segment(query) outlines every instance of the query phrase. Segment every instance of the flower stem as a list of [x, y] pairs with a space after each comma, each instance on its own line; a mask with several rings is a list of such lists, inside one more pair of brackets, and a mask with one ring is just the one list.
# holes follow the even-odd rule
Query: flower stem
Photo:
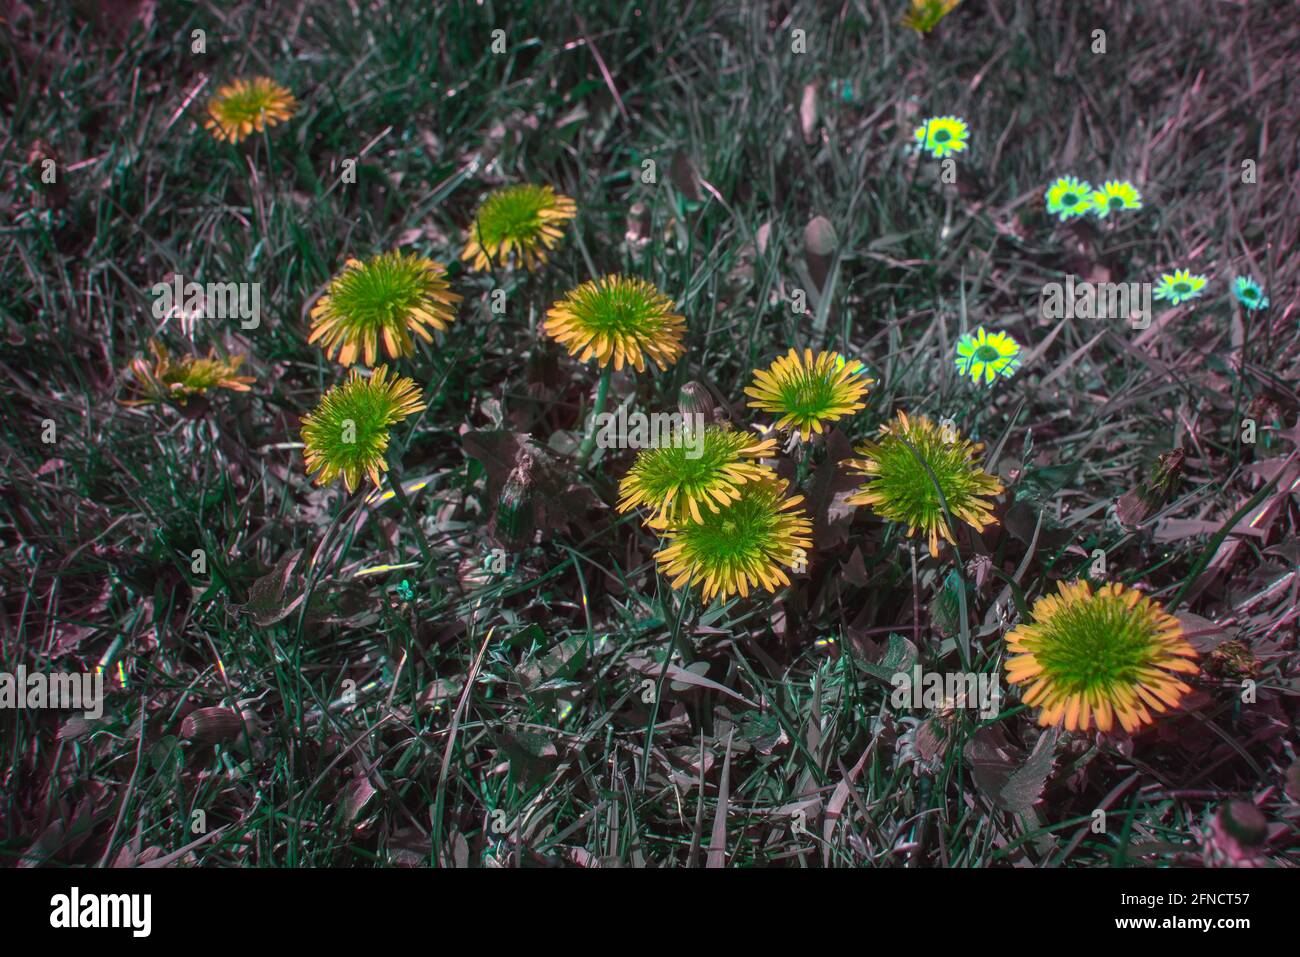
[[577, 463], [580, 469], [585, 466], [595, 447], [598, 430], [598, 419], [604, 409], [606, 403], [612, 372], [611, 366], [607, 365], [602, 372], [597, 388], [597, 393], [587, 430], [586, 435], [577, 453]]
[[389, 483], [393, 490], [394, 497], [405, 516], [412, 521], [418, 544], [422, 557], [426, 566], [431, 565], [433, 560], [419, 517], [412, 508], [399, 478], [395, 477], [390, 474]]

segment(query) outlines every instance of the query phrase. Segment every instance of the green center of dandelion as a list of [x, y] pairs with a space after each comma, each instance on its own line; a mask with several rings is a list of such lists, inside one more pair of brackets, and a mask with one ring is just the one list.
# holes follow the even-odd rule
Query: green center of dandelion
[[646, 331], [648, 320], [654, 310], [646, 292], [638, 288], [609, 284], [603, 284], [593, 290], [584, 290], [573, 311], [593, 332], [618, 334], [641, 333]]
[[251, 89], [232, 94], [226, 97], [222, 104], [222, 108], [230, 118], [242, 120], [252, 120], [257, 118], [265, 112], [269, 105], [269, 97], [265, 92], [257, 89]]
[[338, 450], [342, 458], [358, 462], [364, 462], [381, 450], [388, 433], [389, 418], [385, 409], [357, 407], [340, 409], [337, 417], [330, 423], [332, 433], [332, 447]]
[[[969, 504], [974, 494], [971, 482], [971, 466], [963, 444], [943, 442], [940, 434], [918, 431], [906, 436], [916, 454], [898, 437], [888, 437], [880, 445], [878, 483], [888, 495], [889, 506], [897, 515], [917, 523], [942, 515], [942, 508], [935, 487], [936, 480], [950, 511], [957, 511]], [[928, 472], [917, 460], [917, 454], [928, 468]]]
[[951, 139], [951, 134], [946, 130], [941, 129], [935, 132], [934, 139], [936, 143], [945, 143]]
[[540, 229], [542, 224], [540, 212], [544, 200], [540, 192], [532, 189], [522, 189], [489, 198], [478, 220], [478, 228], [484, 242], [495, 244], [507, 239], [518, 239], [534, 236]]
[[823, 413], [832, 405], [834, 398], [834, 388], [827, 379], [818, 377], [809, 377], [805, 375], [785, 385], [781, 390], [782, 404], [788, 412], [800, 416], [817, 416]]
[[1073, 206], [1079, 201], [1079, 197], [1076, 194], [1067, 192], [1062, 196], [1062, 204], [1066, 206]]
[[425, 290], [422, 272], [407, 264], [378, 261], [368, 264], [343, 278], [339, 288], [332, 296], [335, 311], [347, 317], [351, 323], [364, 328], [378, 328], [401, 323], [413, 308], [421, 303]]
[[1191, 285], [1185, 282], [1180, 282], [1173, 285], [1173, 292], [1179, 295], [1185, 295], [1191, 291]]
[[1052, 675], [1059, 687], [1070, 693], [1138, 684], [1143, 669], [1150, 667], [1155, 647], [1156, 632], [1150, 612], [1139, 607], [1130, 609], [1122, 599], [1109, 596], [1100, 596], [1083, 603], [1062, 608], [1043, 625], [1043, 637], [1036, 655], [1045, 673]]
[[758, 494], [741, 499], [721, 513], [702, 512], [703, 522], [689, 524], [682, 533], [682, 538], [689, 543], [689, 550], [706, 564], [717, 567], [734, 560], [759, 560], [778, 546], [778, 536], [774, 533], [780, 516], [773, 508], [773, 503], [765, 495]]
[[1241, 293], [1244, 298], [1253, 300], [1257, 297], [1258, 293], [1252, 288], [1247, 287], [1243, 289]]
[[702, 492], [714, 484], [723, 465], [735, 457], [728, 434], [711, 429], [706, 431], [703, 450], [698, 457], [692, 458], [692, 449], [688, 447], [696, 441], [688, 432], [678, 431], [673, 437], [673, 444], [647, 453], [643, 465], [639, 462], [636, 470], [641, 476], [646, 491], [655, 499], [662, 499], [671, 489], [678, 488], [677, 498], [681, 498], [683, 492]]
[[982, 345], [977, 348], [974, 353], [973, 358], [978, 361], [985, 363], [993, 362], [1001, 357], [997, 349], [989, 345]]
[[1110, 209], [1120, 209], [1124, 204], [1124, 200], [1118, 196], [1112, 196], [1109, 200], [1108, 204]]

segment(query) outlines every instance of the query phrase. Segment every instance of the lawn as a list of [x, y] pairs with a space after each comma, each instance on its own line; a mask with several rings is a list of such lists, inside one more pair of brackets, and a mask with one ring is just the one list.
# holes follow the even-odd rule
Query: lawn
[[[0, 5], [7, 64], [0, 73], [0, 548], [0, 673], [102, 673], [103, 714], [34, 707], [0, 710], [0, 858], [6, 866], [80, 865], [582, 867], [1135, 867], [1300, 865], [1300, 537], [1300, 189], [1296, 83], [1300, 30], [1292, 3], [965, 0], [926, 35], [901, 23], [907, 3], [511, 2], [7, 2]], [[619, 507], [644, 440], [596, 441], [596, 411], [628, 416], [683, 412], [764, 446], [742, 503], [653, 526], [654, 506]], [[312, 334], [324, 316], [392, 309], [339, 280], [394, 251], [443, 278], [445, 321], [350, 363]], [[415, 399], [385, 427], [359, 416], [378, 479], [313, 481], [303, 419], [379, 365], [410, 381]], [[789, 350], [832, 353], [820, 375], [858, 393], [804, 435], [745, 390]], [[484, 200], [527, 183], [573, 200], [539, 262], [464, 252], [490, 238]], [[616, 275], [643, 281], [608, 297], [597, 325], [681, 316], [683, 328], [642, 337], [643, 372], [623, 340], [585, 358], [558, 338], [554, 308], [585, 283]], [[1052, 707], [1007, 669], [1063, 587], [1078, 579], [1091, 591], [1055, 619], [1068, 644], [1030, 664], [1115, 693], [1114, 707]], [[755, 488], [801, 498], [750, 581], [665, 575], [670, 542], [725, 553], [772, 516]], [[1141, 283], [1158, 294], [1144, 320], [1044, 310], [1051, 286]], [[285, 111], [239, 137], [210, 119], [223, 89], [260, 76], [293, 96]], [[1069, 216], [1046, 193], [1061, 178], [1133, 184], [1141, 206]], [[981, 331], [1007, 334], [1015, 357], [976, 379], [958, 364]], [[927, 138], [938, 117], [959, 118], [967, 148], [947, 156]], [[1146, 665], [1165, 638], [1191, 647], [1177, 679]], [[1139, 677], [1172, 697], [1128, 728]], [[858, 503], [874, 455], [886, 499]], [[1266, 309], [1238, 296], [1238, 276], [1258, 283]], [[1168, 299], [1181, 269], [1205, 285]]]

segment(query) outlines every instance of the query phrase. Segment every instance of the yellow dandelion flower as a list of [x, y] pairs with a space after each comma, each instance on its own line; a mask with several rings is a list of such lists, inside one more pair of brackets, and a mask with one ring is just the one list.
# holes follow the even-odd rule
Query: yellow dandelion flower
[[983, 497], [1001, 494], [1003, 485], [973, 461], [983, 445], [962, 439], [954, 427], [939, 428], [923, 414], [910, 418], [900, 410], [895, 421], [881, 425], [879, 440], [864, 442], [856, 451], [865, 458], [846, 462], [852, 472], [868, 476], [868, 482], [847, 500], [850, 504], [865, 505], [887, 520], [906, 524], [908, 536], [920, 532], [928, 537], [930, 554], [937, 558], [939, 537], [956, 544], [945, 517], [944, 506], [954, 519], [960, 519], [978, 531], [997, 523], [991, 512], [992, 504]]
[[203, 125], [216, 139], [237, 143], [254, 132], [260, 132], [290, 118], [298, 106], [290, 91], [266, 77], [257, 77], [250, 80], [240, 79], [220, 88], [209, 103]]
[[152, 363], [143, 357], [136, 357], [131, 362], [129, 368], [141, 397], [122, 401], [123, 405], [133, 406], [171, 402], [184, 405], [190, 398], [206, 393], [209, 389], [225, 389], [241, 392], [250, 392], [249, 386], [256, 380], [252, 377], [236, 375], [245, 357], [240, 355], [223, 358], [212, 348], [206, 358], [195, 356], [172, 357], [164, 346], [155, 340], [150, 340], [148, 347], [153, 356]]
[[930, 33], [946, 15], [956, 8], [961, 0], [911, 0], [910, 9], [906, 12], [901, 21], [902, 25], [910, 27], [919, 33], [926, 34]]
[[776, 453], [776, 439], [760, 440], [751, 433], [711, 425], [697, 436], [689, 429], [667, 446], [642, 450], [620, 485], [619, 513], [643, 505], [655, 509], [649, 524], [658, 528], [670, 521], [703, 520], [701, 506], [715, 513], [739, 497], [741, 486], [748, 482], [776, 478], [775, 471], [757, 461]]
[[494, 192], [481, 204], [469, 229], [469, 238], [461, 258], [469, 263], [472, 270], [481, 271], [493, 266], [504, 267], [512, 254], [517, 256], [529, 271], [546, 262], [547, 252], [559, 243], [564, 223], [576, 215], [576, 205], [572, 199], [557, 193], [552, 187], [523, 184], [503, 188]]
[[914, 131], [914, 137], [920, 149], [929, 153], [933, 158], [943, 158], [967, 149], [970, 133], [969, 127], [962, 118], [950, 116], [932, 117]]
[[325, 393], [314, 411], [303, 418], [301, 432], [305, 448], [304, 456], [307, 473], [317, 473], [313, 480], [320, 485], [329, 484], [341, 475], [349, 492], [354, 491], [366, 474], [378, 488], [381, 472], [388, 470], [385, 458], [391, 426], [426, 407], [414, 381], [405, 377], [390, 378], [387, 366], [378, 366], [368, 378], [353, 369], [348, 379]]
[[365, 262], [350, 258], [311, 311], [313, 320], [308, 342], [319, 342], [328, 357], [337, 352], [340, 365], [350, 366], [363, 351], [367, 366], [374, 364], [381, 337], [390, 359], [414, 353], [413, 331], [428, 343], [434, 340], [427, 327], [443, 332], [455, 318], [454, 306], [462, 297], [450, 291], [442, 265], [421, 256], [396, 251], [378, 255]]
[[627, 365], [643, 373], [647, 356], [662, 370], [676, 362], [684, 352], [685, 319], [672, 312], [673, 302], [649, 282], [635, 277], [607, 276], [578, 286], [550, 308], [544, 328], [546, 333], [567, 348], [570, 355], [580, 354], [580, 362], [594, 359], [603, 368], [612, 364], [617, 371]]
[[1011, 377], [1021, 365], [1020, 354], [1021, 348], [1018, 342], [1005, 332], [988, 333], [981, 325], [975, 334], [965, 334], [957, 341], [955, 364], [962, 376], [969, 375], [974, 383], [979, 384], [982, 377], [986, 385], [993, 383], [998, 376]]
[[739, 488], [739, 495], [717, 511], [703, 511], [698, 522], [694, 518], [671, 524], [666, 532], [669, 544], [655, 555], [660, 571], [671, 578], [672, 588], [702, 586], [702, 598], [706, 602], [719, 595], [724, 601], [732, 594], [747, 596], [752, 588], [762, 587], [769, 592], [791, 583], [784, 569], [802, 566], [812, 545], [812, 522], [799, 507], [803, 496], [785, 497], [786, 484], [778, 480], [749, 481]]
[[1176, 675], [1197, 673], [1196, 652], [1184, 637], [1181, 623], [1146, 595], [1118, 584], [1107, 584], [1094, 593], [1086, 580], [1061, 584], [1057, 594], [1040, 598], [1031, 609], [1032, 622], [1018, 626], [1007, 638], [1008, 649], [1016, 654], [1005, 661], [1009, 683], [1027, 686], [1022, 697], [1026, 704], [1039, 707], [1040, 725], [1063, 725], [1066, 730], [1111, 730], [1115, 721], [1129, 733], [1154, 720], [1148, 708], [1160, 713], [1176, 706], [1191, 689]]
[[775, 424], [776, 429], [794, 428], [805, 442], [813, 432], [822, 433], [824, 424], [855, 413], [865, 408], [864, 397], [875, 380], [866, 376], [863, 364], [858, 360], [847, 361], [840, 353], [824, 351], [815, 356], [808, 348], [801, 357], [792, 347], [788, 354], [775, 360], [767, 370], [754, 370], [754, 382], [743, 391], [752, 398], [748, 406], [781, 416]]

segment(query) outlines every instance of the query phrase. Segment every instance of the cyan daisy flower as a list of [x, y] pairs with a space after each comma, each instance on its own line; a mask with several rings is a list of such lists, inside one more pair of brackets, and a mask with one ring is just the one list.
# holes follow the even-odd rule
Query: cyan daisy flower
[[1057, 216], [1063, 221], [1084, 215], [1093, 208], [1093, 190], [1090, 184], [1071, 176], [1066, 176], [1057, 179], [1049, 188], [1045, 195], [1048, 212]]
[[1111, 212], [1127, 209], [1142, 209], [1141, 193], [1128, 181], [1112, 181], [1104, 182], [1100, 190], [1092, 191], [1091, 199], [1093, 212], [1100, 218], [1106, 218]]
[[969, 375], [974, 383], [979, 384], [982, 375], [986, 385], [992, 384], [997, 376], [1011, 377], [1020, 366], [1020, 344], [1004, 332], [987, 333], [981, 325], [974, 334], [963, 335], [957, 342], [955, 364], [961, 375]]
[[1162, 274], [1157, 282], [1153, 292], [1153, 297], [1158, 300], [1168, 301], [1172, 306], [1199, 297], [1207, 281], [1205, 276], [1191, 274], [1189, 270], [1181, 269], [1171, 274]]
[[1248, 310], [1257, 310], [1267, 308], [1269, 304], [1269, 299], [1263, 292], [1261, 286], [1250, 277], [1240, 276], [1234, 280], [1234, 293], [1241, 305]]
[[943, 116], [927, 118], [924, 125], [915, 130], [914, 137], [922, 150], [928, 152], [935, 158], [942, 158], [964, 150], [968, 147], [969, 129], [964, 120], [954, 116]]

